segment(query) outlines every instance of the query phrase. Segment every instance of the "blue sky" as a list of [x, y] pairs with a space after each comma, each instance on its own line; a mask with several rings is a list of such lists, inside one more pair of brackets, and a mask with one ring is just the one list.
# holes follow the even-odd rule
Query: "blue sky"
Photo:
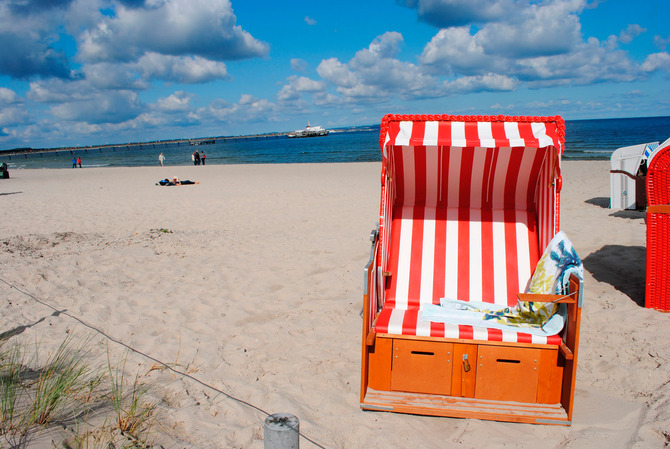
[[117, 143], [173, 138], [231, 135], [293, 130], [310, 124], [330, 127], [377, 124], [385, 113], [553, 115], [576, 119], [670, 115], [670, 8], [666, 0], [315, 0], [311, 1], [223, 0], [0, 0], [0, 149]]

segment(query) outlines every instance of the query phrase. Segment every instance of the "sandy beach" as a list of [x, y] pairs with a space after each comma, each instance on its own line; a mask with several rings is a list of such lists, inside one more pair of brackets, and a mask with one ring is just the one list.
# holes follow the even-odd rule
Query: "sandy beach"
[[[327, 448], [513, 447], [518, 448], [661, 448], [670, 443], [670, 315], [644, 308], [645, 224], [643, 212], [609, 210], [609, 161], [563, 161], [562, 225], [585, 264], [585, 293], [573, 426], [561, 427], [503, 423], [360, 411], [359, 405], [361, 317], [363, 268], [369, 256], [369, 233], [378, 219], [380, 164], [306, 164], [13, 170], [9, 180], [0, 180], [0, 278], [40, 299], [85, 321], [130, 346], [189, 373], [204, 382], [271, 413], [286, 412], [298, 416], [302, 433]], [[263, 413], [165, 370], [151, 370], [154, 362], [130, 352], [128, 366], [158, 384], [166, 410], [156, 442], [167, 448], [263, 448]], [[96, 348], [122, 357], [125, 349], [0, 282], [1, 332], [26, 327], [16, 338], [57, 346], [67, 334], [90, 335]], [[196, 186], [156, 187], [158, 180], [175, 176], [200, 182]], [[302, 448], [316, 447], [302, 438]]]

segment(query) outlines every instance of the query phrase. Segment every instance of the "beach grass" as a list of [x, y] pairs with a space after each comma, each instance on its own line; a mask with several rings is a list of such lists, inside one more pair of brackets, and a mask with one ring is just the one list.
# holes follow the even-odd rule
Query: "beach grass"
[[99, 366], [91, 354], [89, 338], [78, 339], [68, 336], [53, 352], [46, 354], [39, 344], [28, 345], [20, 341], [0, 340], [0, 447], [30, 447], [30, 443], [48, 434], [52, 444], [59, 440], [59, 447], [74, 448], [151, 448], [150, 431], [158, 418], [158, 402], [152, 397], [152, 386], [139, 374], [131, 375], [126, 370], [127, 353], [120, 362], [114, 364], [108, 350], [107, 367]]

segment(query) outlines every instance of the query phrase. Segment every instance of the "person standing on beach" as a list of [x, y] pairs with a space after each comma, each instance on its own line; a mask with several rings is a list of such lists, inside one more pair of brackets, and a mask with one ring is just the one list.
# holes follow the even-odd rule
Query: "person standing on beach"
[[198, 150], [196, 150], [195, 153], [195, 165], [200, 165], [200, 155]]
[[77, 163], [80, 169], [81, 167], [82, 169], [81, 163], [81, 159], [79, 156], [77, 159]]
[[195, 156], [195, 152], [193, 152], [192, 155], [192, 160], [195, 166], [196, 164], [197, 166]]
[[163, 153], [161, 152], [158, 158], [159, 160], [160, 166], [164, 166], [165, 157]]
[[201, 157], [202, 166], [203, 165], [205, 165], [206, 161], [206, 156], [203, 150]]
[[72, 161], [73, 165], [73, 168], [77, 168], [77, 159], [73, 157]]

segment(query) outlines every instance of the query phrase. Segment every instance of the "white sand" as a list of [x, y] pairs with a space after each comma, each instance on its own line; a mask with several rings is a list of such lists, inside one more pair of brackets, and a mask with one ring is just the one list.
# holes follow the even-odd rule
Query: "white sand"
[[[645, 225], [643, 213], [608, 210], [609, 190], [608, 162], [563, 162], [562, 224], [585, 263], [586, 287], [573, 426], [557, 427], [367, 412], [359, 410], [361, 318], [363, 267], [369, 256], [369, 231], [376, 225], [379, 209], [380, 164], [268, 165], [38, 170], [14, 170], [10, 180], [0, 180], [0, 278], [94, 325], [130, 345], [269, 412], [286, 412], [298, 415], [303, 433], [329, 448], [507, 447], [638, 448], [663, 447], [670, 439], [670, 315], [644, 308]], [[222, 448], [226, 447], [263, 448], [263, 414], [190, 381], [155, 369], [146, 376], [159, 383], [168, 401], [164, 435], [157, 438], [166, 447]], [[31, 324], [18, 338], [59, 343], [67, 332], [85, 336], [90, 332], [66, 316], [52, 316], [53, 311], [0, 282], [1, 306], [0, 332]], [[161, 178], [176, 176], [201, 182], [195, 186], [161, 187], [153, 185]], [[155, 363], [131, 354], [128, 367], [145, 374]], [[92, 341], [104, 351], [104, 339], [96, 335]], [[110, 342], [114, 355], [124, 351]], [[307, 440], [301, 440], [301, 448], [313, 447]]]

